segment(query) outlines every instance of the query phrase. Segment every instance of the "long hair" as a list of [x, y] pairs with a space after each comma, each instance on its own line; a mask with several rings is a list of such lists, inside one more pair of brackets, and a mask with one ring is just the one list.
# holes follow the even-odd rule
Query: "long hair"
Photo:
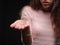
[[[60, 9], [59, 5], [60, 1], [58, 0], [54, 0], [53, 3], [53, 5], [50, 10], [51, 10], [51, 18], [54, 18], [52, 20], [52, 24], [55, 24], [55, 26], [54, 30], [56, 38], [60, 37]], [[30, 3], [30, 5], [33, 9], [38, 10], [42, 7], [41, 6], [40, 0], [31, 0]]]
[[56, 0], [56, 1], [53, 7], [51, 16], [53, 17], [53, 22], [55, 25], [55, 30], [54, 28], [56, 36], [56, 37], [60, 37], [60, 8], [59, 3], [60, 1], [58, 0]]
[[40, 9], [41, 5], [40, 0], [31, 0], [30, 3], [30, 5], [33, 9], [38, 10]]
[[60, 45], [60, 5], [59, 7], [60, 0], [56, 0], [53, 6], [51, 15], [53, 18], [53, 19], [52, 23], [55, 24], [54, 30], [55, 32], [56, 41], [55, 45]]
[[[41, 6], [40, 0], [30, 0], [30, 5], [33, 9], [38, 10], [42, 7]], [[52, 5], [50, 8], [51, 11], [56, 8], [54, 7], [57, 7], [58, 1], [56, 3], [56, 0], [54, 0], [53, 4], [54, 2], [53, 6], [54, 5], [52, 9], [51, 10]]]

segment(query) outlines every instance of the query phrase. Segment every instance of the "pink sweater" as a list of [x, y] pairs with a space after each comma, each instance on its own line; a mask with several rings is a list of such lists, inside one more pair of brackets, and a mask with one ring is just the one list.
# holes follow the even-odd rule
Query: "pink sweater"
[[28, 19], [30, 22], [30, 28], [32, 39], [32, 45], [54, 45], [55, 37], [54, 36], [54, 32], [51, 21], [50, 16], [50, 14], [49, 13], [45, 13], [41, 10], [38, 11], [34, 10], [29, 6], [25, 6], [22, 10], [21, 16], [22, 14], [21, 18], [24, 19]]

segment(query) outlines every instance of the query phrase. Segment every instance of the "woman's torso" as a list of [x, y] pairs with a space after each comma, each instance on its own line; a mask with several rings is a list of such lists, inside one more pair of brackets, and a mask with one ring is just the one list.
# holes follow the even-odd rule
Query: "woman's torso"
[[28, 15], [31, 21], [29, 22], [31, 22], [30, 27], [32, 39], [32, 45], [54, 45], [55, 38], [54, 35], [54, 31], [52, 25], [52, 20], [51, 22], [50, 14], [48, 13], [43, 13], [43, 11], [39, 10], [41, 11], [36, 11], [31, 8], [32, 7], [27, 6], [26, 8], [28, 9]]

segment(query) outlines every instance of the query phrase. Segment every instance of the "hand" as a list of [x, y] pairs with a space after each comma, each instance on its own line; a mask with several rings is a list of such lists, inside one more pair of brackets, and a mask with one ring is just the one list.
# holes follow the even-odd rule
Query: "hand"
[[12, 28], [19, 29], [23, 29], [29, 26], [29, 21], [25, 20], [17, 20], [9, 26]]

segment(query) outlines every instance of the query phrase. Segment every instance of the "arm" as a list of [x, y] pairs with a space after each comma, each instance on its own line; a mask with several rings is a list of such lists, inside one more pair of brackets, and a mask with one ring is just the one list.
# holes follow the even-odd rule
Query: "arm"
[[[25, 28], [24, 29], [23, 31], [22, 29], [22, 35], [24, 44], [27, 45], [31, 45], [32, 43], [32, 39], [30, 30], [30, 26], [29, 28], [30, 25], [28, 26]], [[31, 20], [28, 12], [29, 12], [27, 8], [26, 7], [24, 11], [22, 11], [22, 15], [21, 19], [28, 20], [29, 25], [31, 22]]]
[[23, 30], [22, 31], [23, 43], [26, 45], [31, 45], [32, 44], [32, 40], [30, 31], [29, 27], [27, 27]]
[[23, 41], [25, 45], [31, 45], [32, 41], [31, 35], [29, 27], [30, 21], [30, 17], [27, 12], [27, 9], [26, 8], [22, 10], [21, 15], [21, 20], [18, 20], [11, 24], [10, 27], [14, 28], [13, 27], [16, 29], [20, 29], [19, 30], [21, 29], [22, 31], [22, 35]]

